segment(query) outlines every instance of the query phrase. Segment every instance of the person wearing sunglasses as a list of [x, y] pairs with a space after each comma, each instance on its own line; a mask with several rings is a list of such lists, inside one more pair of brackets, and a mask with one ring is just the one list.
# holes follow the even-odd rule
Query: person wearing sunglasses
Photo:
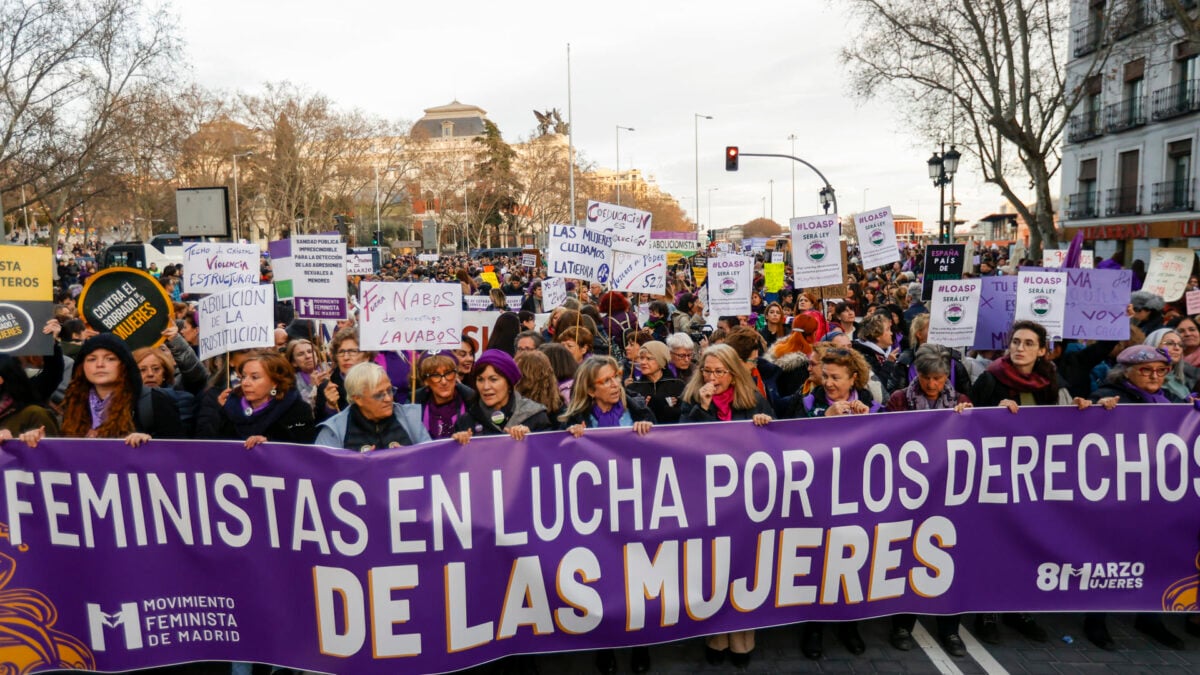
[[475, 399], [475, 392], [460, 381], [455, 358], [448, 351], [429, 355], [419, 361], [418, 372], [422, 385], [415, 393], [414, 401], [420, 407], [422, 424], [430, 436], [435, 439], [449, 438], [453, 433], [458, 417], [465, 412], [467, 407]]
[[[1164, 386], [1172, 371], [1172, 361], [1166, 350], [1144, 344], [1127, 347], [1117, 357], [1117, 365], [1110, 370], [1104, 383], [1091, 394], [1091, 401], [1110, 409], [1119, 404], [1174, 403], [1186, 402], [1186, 398], [1177, 396]], [[1134, 623], [1135, 628], [1170, 649], [1183, 649], [1185, 645], [1181, 639], [1169, 631], [1158, 614], [1139, 612]], [[1116, 644], [1108, 631], [1105, 613], [1090, 613], [1085, 616], [1084, 631], [1090, 642], [1105, 650], [1116, 650]], [[1200, 628], [1188, 623], [1188, 633], [1200, 634]]]
[[385, 369], [372, 361], [353, 365], [345, 376], [344, 385], [349, 403], [342, 411], [319, 424], [316, 444], [328, 447], [343, 448], [361, 452], [412, 445], [432, 440], [423, 423], [421, 407], [415, 404], [399, 404], [394, 401], [394, 389]]

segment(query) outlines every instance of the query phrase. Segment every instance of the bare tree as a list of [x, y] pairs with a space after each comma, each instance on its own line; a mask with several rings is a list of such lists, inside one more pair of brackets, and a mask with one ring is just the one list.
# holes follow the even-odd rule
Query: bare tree
[[1160, 0], [1163, 14], [1171, 18], [1175, 23], [1178, 29], [1178, 33], [1182, 38], [1187, 40], [1195, 47], [1200, 47], [1200, 11], [1197, 11], [1197, 3], [1193, 0]]
[[[0, 4], [0, 114], [0, 191], [8, 192], [26, 186], [26, 204], [40, 203], [52, 223], [52, 237], [71, 210], [112, 184], [99, 178], [115, 173], [113, 153], [122, 132], [117, 117], [136, 99], [129, 94], [137, 85], [148, 86], [164, 82], [178, 56], [178, 42], [172, 17], [165, 10], [148, 8], [139, 0], [11, 0]], [[6, 200], [11, 209], [25, 205]]]
[[[1057, 247], [1054, 224], [1053, 179], [1062, 162], [1059, 149], [1066, 120], [1083, 96], [1082, 82], [1067, 82], [1065, 71], [1070, 2], [1060, 0], [848, 0], [863, 28], [841, 54], [851, 70], [853, 91], [866, 98], [886, 92], [905, 104], [901, 108], [918, 133], [932, 140], [947, 140], [949, 129], [956, 127], [966, 132], [965, 154], [977, 156], [984, 179], [996, 186], [1031, 227], [1031, 253], [1038, 257], [1043, 246]], [[1108, 54], [1101, 49], [1092, 62], [1090, 72], [1096, 72]], [[1019, 194], [1027, 184], [1034, 193], [1034, 202], [1026, 202]]]

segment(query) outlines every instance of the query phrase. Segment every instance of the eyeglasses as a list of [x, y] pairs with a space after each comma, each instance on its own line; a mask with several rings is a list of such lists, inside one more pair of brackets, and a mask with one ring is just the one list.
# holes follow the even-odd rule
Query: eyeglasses
[[1177, 340], [1165, 340], [1160, 343], [1160, 347], [1182, 347], [1182, 342]]
[[1167, 368], [1139, 367], [1141, 368], [1135, 368], [1134, 371], [1145, 377], [1164, 378], [1171, 370]]
[[748, 358], [744, 360], [748, 365], [753, 366], [757, 365], [759, 359], [758, 357], [754, 357], [752, 358]]
[[454, 371], [439, 373], [432, 373], [425, 375], [425, 379], [434, 382], [439, 382], [457, 379], [458, 373]]
[[730, 374], [730, 371], [723, 369], [702, 369], [701, 372], [703, 376], [708, 377], [722, 377]]
[[369, 395], [371, 399], [381, 402], [387, 400], [393, 400], [395, 395], [393, 390], [390, 387], [383, 391], [373, 393]]
[[685, 359], [690, 359], [694, 356], [692, 352], [680, 352], [672, 351], [671, 356], [675, 358]]
[[361, 353], [361, 351], [357, 349], [339, 349], [336, 353], [337, 356], [353, 356], [357, 355]]

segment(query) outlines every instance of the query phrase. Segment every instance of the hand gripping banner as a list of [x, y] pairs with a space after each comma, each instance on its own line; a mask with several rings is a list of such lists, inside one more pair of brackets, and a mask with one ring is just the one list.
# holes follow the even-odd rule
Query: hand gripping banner
[[648, 644], [722, 632], [806, 621], [859, 619], [898, 613], [952, 614], [979, 611], [1197, 611], [1197, 536], [1200, 531], [1200, 412], [1187, 405], [1147, 405], [1078, 411], [1072, 408], [974, 409], [789, 421], [654, 427], [645, 438], [625, 429], [535, 434], [524, 441], [479, 437], [463, 448], [451, 441], [364, 454], [302, 446], [155, 440], [136, 450], [116, 441], [46, 439], [33, 450], [14, 440], [0, 446], [0, 623], [0, 666], [19, 673], [70, 667], [112, 671], [202, 660], [238, 660], [337, 673], [445, 672], [513, 654]]

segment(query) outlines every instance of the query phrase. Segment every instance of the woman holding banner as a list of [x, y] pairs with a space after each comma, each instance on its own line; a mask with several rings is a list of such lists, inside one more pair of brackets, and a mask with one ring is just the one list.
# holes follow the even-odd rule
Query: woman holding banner
[[[180, 438], [184, 436], [180, 423], [180, 414], [173, 401], [166, 393], [143, 387], [138, 366], [124, 341], [107, 332], [90, 338], [82, 344], [76, 366], [62, 404], [63, 414], [61, 436], [68, 438], [120, 438], [133, 447], [141, 446], [153, 438]], [[47, 434], [44, 426], [20, 434], [21, 440], [32, 447]]]
[[430, 435], [422, 423], [420, 406], [395, 403], [393, 384], [384, 368], [376, 363], [367, 362], [355, 365], [345, 377], [345, 384], [350, 405], [336, 415], [322, 422], [316, 440], [317, 445], [367, 452], [372, 450], [408, 446], [429, 441]]
[[414, 401], [421, 409], [422, 422], [430, 437], [434, 440], [448, 438], [452, 435], [459, 416], [465, 413], [467, 406], [476, 396], [474, 391], [459, 381], [458, 365], [453, 357], [445, 353], [428, 355], [420, 361], [418, 367], [419, 376], [423, 386], [416, 391]]
[[515, 391], [515, 385], [521, 378], [521, 373], [513, 358], [506, 353], [498, 350], [486, 350], [476, 359], [473, 372], [476, 382], [477, 398], [468, 405], [466, 412], [458, 417], [452, 437], [461, 444], [467, 444], [474, 435], [494, 435], [507, 434], [514, 440], [521, 441], [530, 432], [551, 430], [555, 427], [543, 406], [525, 398]]
[[670, 376], [666, 369], [671, 351], [664, 343], [650, 340], [641, 345], [638, 351], [637, 365], [642, 377], [627, 384], [628, 392], [645, 398], [657, 421], [662, 424], [673, 424], [679, 421], [681, 414], [682, 395], [686, 385], [683, 381]]
[[[696, 370], [684, 391], [681, 422], [687, 423], [750, 420], [757, 426], [765, 426], [773, 417], [771, 406], [758, 391], [745, 364], [733, 347], [723, 344], [717, 344], [704, 350], [701, 356], [701, 367]], [[715, 665], [724, 661], [727, 650], [732, 664], [739, 668], [748, 666], [755, 643], [755, 631], [749, 630], [709, 636], [705, 640], [705, 657], [710, 664]]]
[[[265, 442], [312, 443], [316, 436], [312, 410], [296, 389], [294, 371], [285, 358], [277, 352], [264, 350], [250, 353], [238, 367], [240, 382], [235, 388], [225, 390], [214, 399], [206, 398], [204, 404], [207, 409], [198, 416], [204, 421], [196, 426], [198, 435], [214, 439], [243, 440], [247, 449]], [[217, 407], [213, 411], [214, 400]]]

